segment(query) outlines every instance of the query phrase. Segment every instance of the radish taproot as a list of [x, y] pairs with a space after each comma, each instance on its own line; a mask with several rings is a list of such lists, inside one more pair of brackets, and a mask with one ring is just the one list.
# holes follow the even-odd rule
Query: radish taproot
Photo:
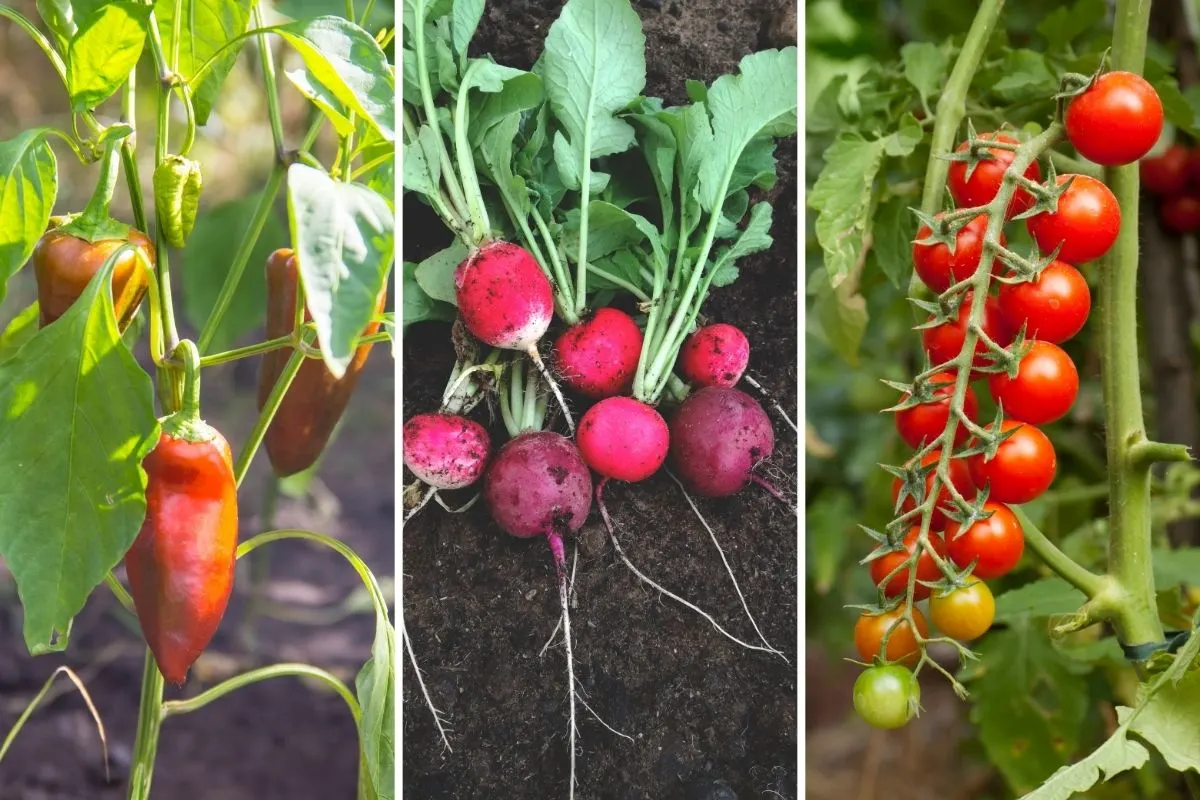
[[631, 316], [617, 309], [605, 307], [597, 310], [588, 318], [566, 330], [557, 340], [554, 348], [557, 367], [565, 383], [579, 393], [594, 399], [599, 399], [627, 393], [631, 390], [635, 372], [643, 343], [643, 334]]
[[633, 482], [645, 480], [659, 469], [667, 457], [669, 445], [669, 428], [662, 416], [651, 406], [629, 397], [620, 396], [607, 398], [592, 406], [581, 419], [577, 439], [580, 452], [588, 465], [605, 479]]
[[679, 365], [685, 379], [697, 388], [716, 386], [730, 388], [736, 385], [746, 370], [749, 360], [750, 344], [744, 333], [735, 326], [724, 323], [717, 323], [699, 329], [686, 340], [680, 352]]
[[569, 428], [574, 432], [574, 421], [557, 385], [546, 369], [536, 345], [546, 332], [553, 318], [554, 304], [552, 287], [543, 269], [529, 252], [517, 245], [502, 241], [491, 241], [473, 249], [455, 270], [455, 294], [460, 317], [471, 334], [491, 347], [526, 353], [537, 366], [562, 407]]
[[758, 483], [779, 498], [778, 490], [753, 472], [758, 464], [770, 458], [774, 448], [774, 434], [768, 417], [760, 405], [748, 395], [734, 388], [708, 387], [689, 395], [673, 415], [670, 426], [670, 452], [672, 464], [686, 486], [703, 496], [713, 498], [727, 497], [739, 491], [752, 481]]
[[581, 529], [591, 508], [592, 481], [591, 475], [575, 444], [555, 432], [534, 431], [521, 434], [504, 445], [493, 459], [484, 482], [484, 496], [494, 520], [507, 533], [517, 538], [545, 537], [551, 550], [557, 580], [569, 683], [570, 723], [570, 796], [574, 796], [576, 750], [575, 684], [569, 613], [568, 583], [563, 536]]

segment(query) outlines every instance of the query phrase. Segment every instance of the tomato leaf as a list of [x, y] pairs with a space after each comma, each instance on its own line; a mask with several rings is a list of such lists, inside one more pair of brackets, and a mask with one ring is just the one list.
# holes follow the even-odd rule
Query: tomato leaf
[[1149, 759], [1150, 753], [1142, 744], [1127, 738], [1123, 729], [1115, 734], [1089, 755], [1076, 763], [1060, 768], [1038, 788], [1022, 796], [1019, 800], [1067, 800], [1124, 771], [1140, 769]]
[[39, 239], [46, 230], [57, 195], [58, 184], [56, 158], [46, 139], [48, 128], [37, 128], [25, 132], [13, 139], [0, 143], [0, 302], [7, 295], [7, 281], [28, 261]]
[[1047, 40], [1048, 50], [1053, 51], [1067, 48], [1071, 44], [1079, 37], [1094, 27], [1104, 22], [1108, 9], [1108, 4], [1103, 0], [1079, 0], [1069, 7], [1064, 4], [1045, 16], [1035, 29]]
[[929, 42], [909, 42], [902, 46], [900, 51], [905, 77], [917, 90], [924, 102], [928, 103], [930, 97], [940, 93], [948, 73], [950, 60], [948, 55], [938, 46]]
[[58, 321], [37, 331], [16, 354], [0, 365], [0, 411], [6, 421], [0, 444], [0, 461], [10, 467], [0, 492], [0, 554], [13, 574], [24, 610], [24, 639], [32, 654], [65, 649], [71, 623], [95, 587], [118, 564], [136, 536], [144, 519], [146, 476], [140, 465], [157, 440], [158, 425], [154, 414], [152, 381], [121, 341], [111, 303], [111, 265], [97, 273], [82, 295]]
[[809, 279], [815, 281], [813, 304], [820, 327], [831, 347], [851, 366], [857, 366], [859, 361], [859, 350], [869, 319], [865, 298], [846, 282], [834, 288], [828, 281], [816, 276]]
[[394, 130], [395, 114], [394, 106], [395, 86], [394, 69], [388, 62], [385, 53], [368, 33], [353, 23], [338, 17], [327, 16], [293, 23], [275, 29], [301, 56], [312, 80], [324, 87], [346, 107], [371, 123], [383, 138], [390, 142], [395, 140]]
[[338, 182], [322, 171], [297, 162], [290, 167], [288, 173], [288, 205], [293, 241], [308, 309], [313, 318], [325, 363], [336, 377], [341, 377], [353, 357], [362, 331], [374, 316], [377, 298], [386, 283], [394, 258], [394, 215], [389, 202], [377, 193], [359, 184]]
[[866, 234], [871, 226], [870, 211], [874, 182], [884, 156], [884, 140], [868, 141], [856, 134], [842, 134], [825, 154], [825, 165], [808, 197], [808, 206], [818, 211], [815, 227], [817, 239], [824, 251], [826, 269], [831, 283], [836, 286], [848, 275], [860, 256]]
[[1056, 615], [1074, 613], [1086, 602], [1086, 597], [1077, 589], [1061, 578], [1053, 577], [1034, 581], [1000, 594], [996, 598], [996, 622], [1010, 623], [1036, 618], [1045, 618]]
[[1042, 99], [1053, 95], [1057, 89], [1058, 83], [1057, 77], [1050, 69], [1043, 54], [1030, 50], [1017, 50], [1008, 54], [1001, 70], [1003, 76], [993, 85], [992, 90], [1001, 97], [1010, 102], [1032, 101]]
[[970, 717], [979, 728], [981, 741], [990, 759], [1016, 793], [1029, 791], [1051, 775], [1060, 764], [1074, 755], [1084, 732], [1090, 703], [1086, 682], [1079, 678], [1091, 671], [1090, 665], [1066, 658], [1052, 646], [1039, 625], [1015, 624], [1006, 630], [994, 630], [977, 646], [980, 662], [973, 664], [963, 678], [969, 681], [974, 703]]
[[94, 108], [110, 97], [128, 77], [140, 58], [145, 43], [152, 6], [131, 0], [114, 0], [110, 2], [96, 3], [76, 20], [78, 27], [68, 46], [67, 65], [67, 80], [73, 111], [80, 112]]

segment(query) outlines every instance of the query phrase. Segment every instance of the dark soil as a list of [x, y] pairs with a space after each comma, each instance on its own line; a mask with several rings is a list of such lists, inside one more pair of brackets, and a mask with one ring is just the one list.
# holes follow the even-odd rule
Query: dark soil
[[[132, 620], [102, 586], [76, 621], [68, 651], [62, 655], [32, 658], [23, 645], [19, 607], [8, 574], [0, 571], [0, 585], [9, 594], [0, 605], [0, 742], [57, 665], [68, 665], [81, 675], [105, 725], [110, 759], [107, 779], [98, 735], [82, 700], [63, 676], [52, 699], [30, 718], [0, 765], [0, 800], [124, 800], [136, 724], [144, 647]], [[167, 800], [349, 800], [355, 793], [358, 752], [356, 729], [344, 702], [327, 690], [288, 677], [255, 684], [220, 699], [198, 711], [164, 721], [152, 795]], [[395, 559], [394, 516], [394, 362], [381, 347], [372, 355], [342, 429], [323, 462], [319, 503], [281, 499], [273, 527], [305, 528], [330, 535], [350, 545], [382, 581], [391, 579]], [[167, 688], [167, 699], [195, 695], [234, 674], [262, 664], [303, 661], [324, 668], [350, 684], [369, 655], [374, 631], [374, 618], [362, 615], [307, 624], [267, 617], [258, 624], [258, 658], [252, 657], [240, 638], [248, 576], [241, 564], [234, 600], [212, 645], [196, 665], [184, 689]], [[331, 550], [294, 542], [268, 544], [271, 576], [267, 597], [288, 612], [320, 617], [361, 586], [355, 571]], [[204, 371], [204, 415], [238, 447], [254, 422], [254, 361]], [[260, 455], [243, 486], [240, 499], [241, 535], [244, 540], [264, 529], [259, 517], [266, 458]]]
[[[742, 649], [722, 637], [706, 621], [642, 585], [617, 558], [595, 512], [579, 538], [572, 626], [577, 676], [595, 713], [633, 741], [616, 736], [580, 707], [577, 797], [583, 800], [797, 798], [797, 519], [785, 507], [754, 486], [732, 499], [698, 503], [723, 547], [763, 633], [790, 661]], [[566, 797], [568, 778], [566, 670], [560, 643], [538, 656], [560, 615], [549, 551], [543, 543], [511, 539], [496, 528], [481, 505], [457, 517], [431, 505], [405, 527], [402, 564], [405, 622], [433, 700], [449, 718], [451, 752], [445, 751], [406, 659], [403, 688], [403, 793], [420, 799]], [[745, 329], [752, 345], [750, 371], [795, 418], [797, 383], [796, 145], [794, 139], [781, 144], [772, 250], [744, 261], [739, 282], [712, 294], [705, 313]], [[628, 556], [639, 568], [705, 609], [743, 639], [755, 637], [714, 547], [673, 481], [663, 474], [641, 484], [611, 486], [605, 496]], [[710, 82], [754, 50], [794, 42], [781, 42], [775, 3], [667, 0], [637, 3], [647, 35], [648, 93], [683, 103], [685, 78]], [[562, 0], [491, 2], [476, 45], [502, 63], [528, 69]], [[453, 360], [448, 324], [424, 323], [408, 328], [403, 350], [405, 416], [436, 409]], [[418, 201], [405, 201], [404, 260], [420, 260], [449, 243], [437, 220]], [[777, 444], [773, 460], [776, 482], [791, 492], [797, 467], [797, 436], [775, 416]]]

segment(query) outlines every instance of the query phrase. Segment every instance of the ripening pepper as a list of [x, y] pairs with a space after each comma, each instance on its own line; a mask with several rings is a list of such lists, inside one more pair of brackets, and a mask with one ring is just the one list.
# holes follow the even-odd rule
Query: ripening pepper
[[[288, 389], [265, 435], [264, 445], [276, 476], [285, 477], [307, 470], [316, 462], [348, 404], [370, 353], [371, 344], [359, 346], [342, 379], [337, 379], [320, 359], [306, 359]], [[294, 330], [298, 269], [297, 260], [292, 250], [285, 248], [274, 252], [267, 261], [267, 337], [274, 338], [290, 335]], [[291, 354], [287, 348], [265, 353], [259, 372], [258, 409], [263, 409]], [[386, 300], [386, 286], [377, 297], [375, 314], [382, 313]], [[379, 322], [371, 321], [361, 333], [368, 337], [379, 329]], [[305, 322], [312, 319], [305, 309]]]
[[166, 682], [183, 684], [188, 671], [212, 639], [225, 612], [233, 586], [238, 530], [237, 490], [230, 447], [222, 435], [197, 417], [195, 405], [186, 401], [182, 411], [163, 420], [163, 431], [156, 447], [142, 462], [148, 477], [146, 518], [124, 562], [142, 632]]
[[[128, 241], [144, 253], [151, 264], [155, 263], [156, 252], [153, 242], [141, 231], [130, 227], [127, 239], [104, 239], [91, 242], [56, 227], [44, 234], [34, 249], [33, 262], [38, 291], [40, 324], [43, 328], [61, 317], [80, 296], [111, 254]], [[117, 259], [112, 276], [113, 305], [119, 329], [123, 332], [133, 318], [148, 289], [149, 276], [136, 251], [127, 251]]]

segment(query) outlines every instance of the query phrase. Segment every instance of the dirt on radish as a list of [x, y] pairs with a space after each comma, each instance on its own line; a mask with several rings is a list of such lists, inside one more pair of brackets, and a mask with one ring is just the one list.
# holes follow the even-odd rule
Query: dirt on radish
[[[571, 611], [575, 672], [587, 705], [632, 742], [613, 734], [579, 705], [578, 798], [665, 798], [796, 797], [796, 589], [797, 525], [795, 516], [772, 496], [752, 486], [726, 500], [695, 500], [721, 544], [763, 635], [789, 659], [737, 647], [696, 614], [647, 588], [617, 558], [595, 510], [579, 534], [567, 542], [568, 570], [578, 550]], [[451, 753], [447, 751], [405, 662], [403, 721], [404, 792], [424, 798], [567, 796], [567, 696], [560, 638], [539, 657], [560, 616], [553, 566], [544, 547], [503, 534], [481, 502], [464, 514], [421, 513], [403, 533], [404, 614], [429, 692], [447, 719]], [[637, 485], [610, 483], [604, 494], [624, 551], [637, 568], [701, 607], [742, 640], [758, 641], [710, 538], [675, 482], [664, 471]], [[704, 321], [733, 323], [748, 335], [751, 375], [795, 418], [797, 304], [795, 139], [780, 144], [779, 184], [769, 193], [775, 208], [772, 249], [739, 262], [742, 277], [707, 300]], [[775, 5], [748, 3], [741, 14], [714, 0], [636, 4], [647, 36], [648, 93], [682, 104], [686, 78], [710, 81], [735, 69], [740, 58], [753, 50], [787, 43], [761, 39]], [[508, 5], [489, 4], [474, 48], [506, 64], [528, 69], [562, 3], [557, 0], [516, 0]], [[404, 335], [404, 418], [438, 408], [453, 355], [448, 324], [428, 322], [411, 326]], [[449, 236], [428, 207], [406, 200], [404, 259], [419, 261], [449, 244]], [[755, 389], [738, 384], [768, 411], [776, 435], [775, 453], [763, 474], [786, 490], [796, 484], [797, 437]], [[471, 498], [469, 491], [445, 493], [451, 507]], [[563, 329], [557, 322], [543, 342], [543, 354]], [[491, 429], [496, 442], [507, 439], [497, 418]], [[580, 415], [587, 405], [574, 396], [571, 407]]]

